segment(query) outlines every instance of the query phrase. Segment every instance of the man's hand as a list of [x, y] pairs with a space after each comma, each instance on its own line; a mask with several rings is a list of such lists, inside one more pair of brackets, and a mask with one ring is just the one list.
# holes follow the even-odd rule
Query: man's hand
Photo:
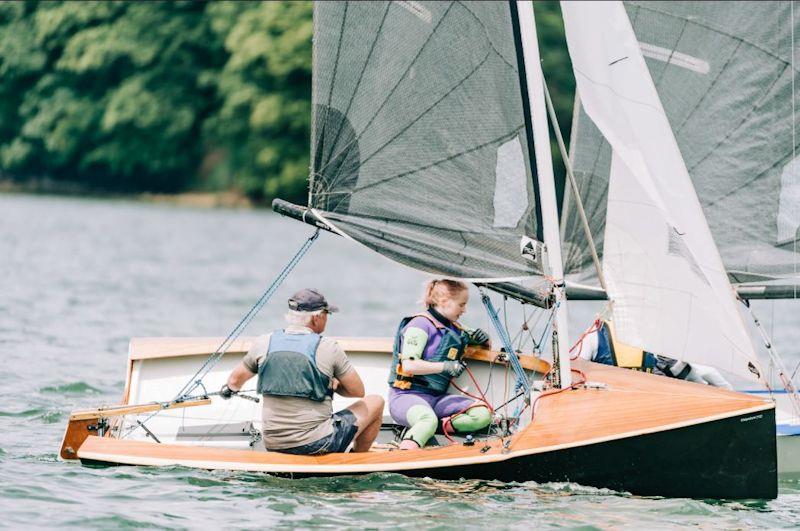
[[226, 383], [225, 385], [223, 385], [219, 393], [220, 397], [225, 400], [229, 400], [232, 396], [238, 394], [239, 391], [231, 389]]
[[479, 328], [477, 328], [472, 331], [468, 333], [469, 338], [471, 343], [477, 345], [485, 345], [490, 342], [490, 336], [486, 332]]
[[442, 373], [447, 374], [451, 376], [451, 378], [456, 378], [462, 374], [466, 367], [464, 363], [458, 360], [449, 360], [443, 362], [444, 367]]

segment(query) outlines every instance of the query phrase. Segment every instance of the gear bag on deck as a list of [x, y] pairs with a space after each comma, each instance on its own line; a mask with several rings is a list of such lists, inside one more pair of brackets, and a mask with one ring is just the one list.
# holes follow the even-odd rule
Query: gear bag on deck
[[316, 351], [322, 337], [317, 333], [299, 334], [289, 334], [280, 329], [271, 334], [268, 352], [259, 368], [257, 389], [259, 393], [266, 395], [300, 397], [320, 402], [333, 395], [330, 378], [318, 369], [316, 363]]

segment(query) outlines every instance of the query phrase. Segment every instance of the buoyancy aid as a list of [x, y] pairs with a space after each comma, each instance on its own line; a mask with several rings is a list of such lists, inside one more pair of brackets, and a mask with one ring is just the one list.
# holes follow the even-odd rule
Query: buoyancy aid
[[[429, 320], [436, 329], [436, 333], [441, 335], [441, 341], [435, 353], [423, 361], [436, 362], [461, 359], [469, 340], [468, 335], [457, 323], [453, 323], [457, 330], [447, 327], [426, 312], [403, 318], [398, 326], [393, 347], [393, 357], [388, 379], [388, 383], [395, 388], [405, 390], [411, 389], [434, 394], [441, 394], [446, 392], [449, 386], [450, 376], [445, 374], [416, 375], [403, 371], [400, 356], [404, 331], [409, 322], [416, 317], [423, 317]], [[429, 336], [429, 342], [433, 339]]]
[[319, 370], [316, 363], [316, 352], [321, 339], [321, 335], [314, 333], [290, 334], [281, 330], [271, 333], [268, 352], [259, 368], [257, 388], [258, 392], [265, 395], [299, 397], [321, 402], [333, 395], [330, 378]]
[[617, 341], [613, 326], [610, 322], [604, 321], [598, 332], [598, 350], [593, 360], [599, 363], [652, 373], [656, 367], [657, 359], [655, 355]]

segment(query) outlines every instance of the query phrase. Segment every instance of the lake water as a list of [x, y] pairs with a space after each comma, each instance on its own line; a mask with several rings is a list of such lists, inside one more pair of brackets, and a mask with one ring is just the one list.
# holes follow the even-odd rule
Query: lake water
[[[779, 499], [767, 502], [727, 502], [644, 498], [571, 484], [502, 483], [471, 481], [446, 482], [383, 474], [332, 479], [285, 480], [259, 474], [136, 467], [92, 469], [56, 459], [62, 435], [70, 410], [118, 402], [123, 390], [128, 342], [131, 336], [225, 336], [312, 231], [309, 227], [264, 211], [204, 210], [122, 201], [0, 195], [0, 488], [0, 527], [21, 528], [81, 527], [92, 528], [152, 527], [173, 529], [294, 527], [369, 528], [666, 528], [696, 526], [704, 528], [780, 528], [800, 525], [800, 478], [781, 478]], [[328, 335], [391, 336], [399, 317], [415, 310], [425, 276], [334, 235], [324, 234], [246, 332], [251, 335], [281, 326], [285, 299], [299, 287], [316, 286], [343, 310], [330, 319]], [[756, 304], [791, 366], [799, 359], [794, 302]], [[587, 324], [595, 308], [574, 306], [572, 337]], [[474, 299], [464, 321], [487, 327], [479, 302]]]

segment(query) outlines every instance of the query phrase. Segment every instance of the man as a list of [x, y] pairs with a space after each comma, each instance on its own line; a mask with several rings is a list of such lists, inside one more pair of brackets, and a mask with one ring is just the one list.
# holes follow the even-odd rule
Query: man
[[[364, 384], [342, 349], [335, 341], [319, 335], [325, 330], [329, 314], [338, 311], [336, 307], [329, 305], [324, 296], [314, 289], [304, 289], [294, 294], [288, 301], [289, 311], [286, 315], [287, 327], [257, 338], [243, 360], [231, 373], [219, 396], [227, 400], [239, 391], [248, 380], [258, 374], [257, 391], [263, 395], [262, 434], [264, 445], [269, 450], [296, 454], [315, 455], [334, 452], [344, 452], [354, 440], [353, 451], [368, 452], [380, 429], [384, 404], [383, 398], [377, 395], [364, 396]], [[336, 413], [332, 414], [332, 397], [335, 390], [340, 396], [364, 398]]]

